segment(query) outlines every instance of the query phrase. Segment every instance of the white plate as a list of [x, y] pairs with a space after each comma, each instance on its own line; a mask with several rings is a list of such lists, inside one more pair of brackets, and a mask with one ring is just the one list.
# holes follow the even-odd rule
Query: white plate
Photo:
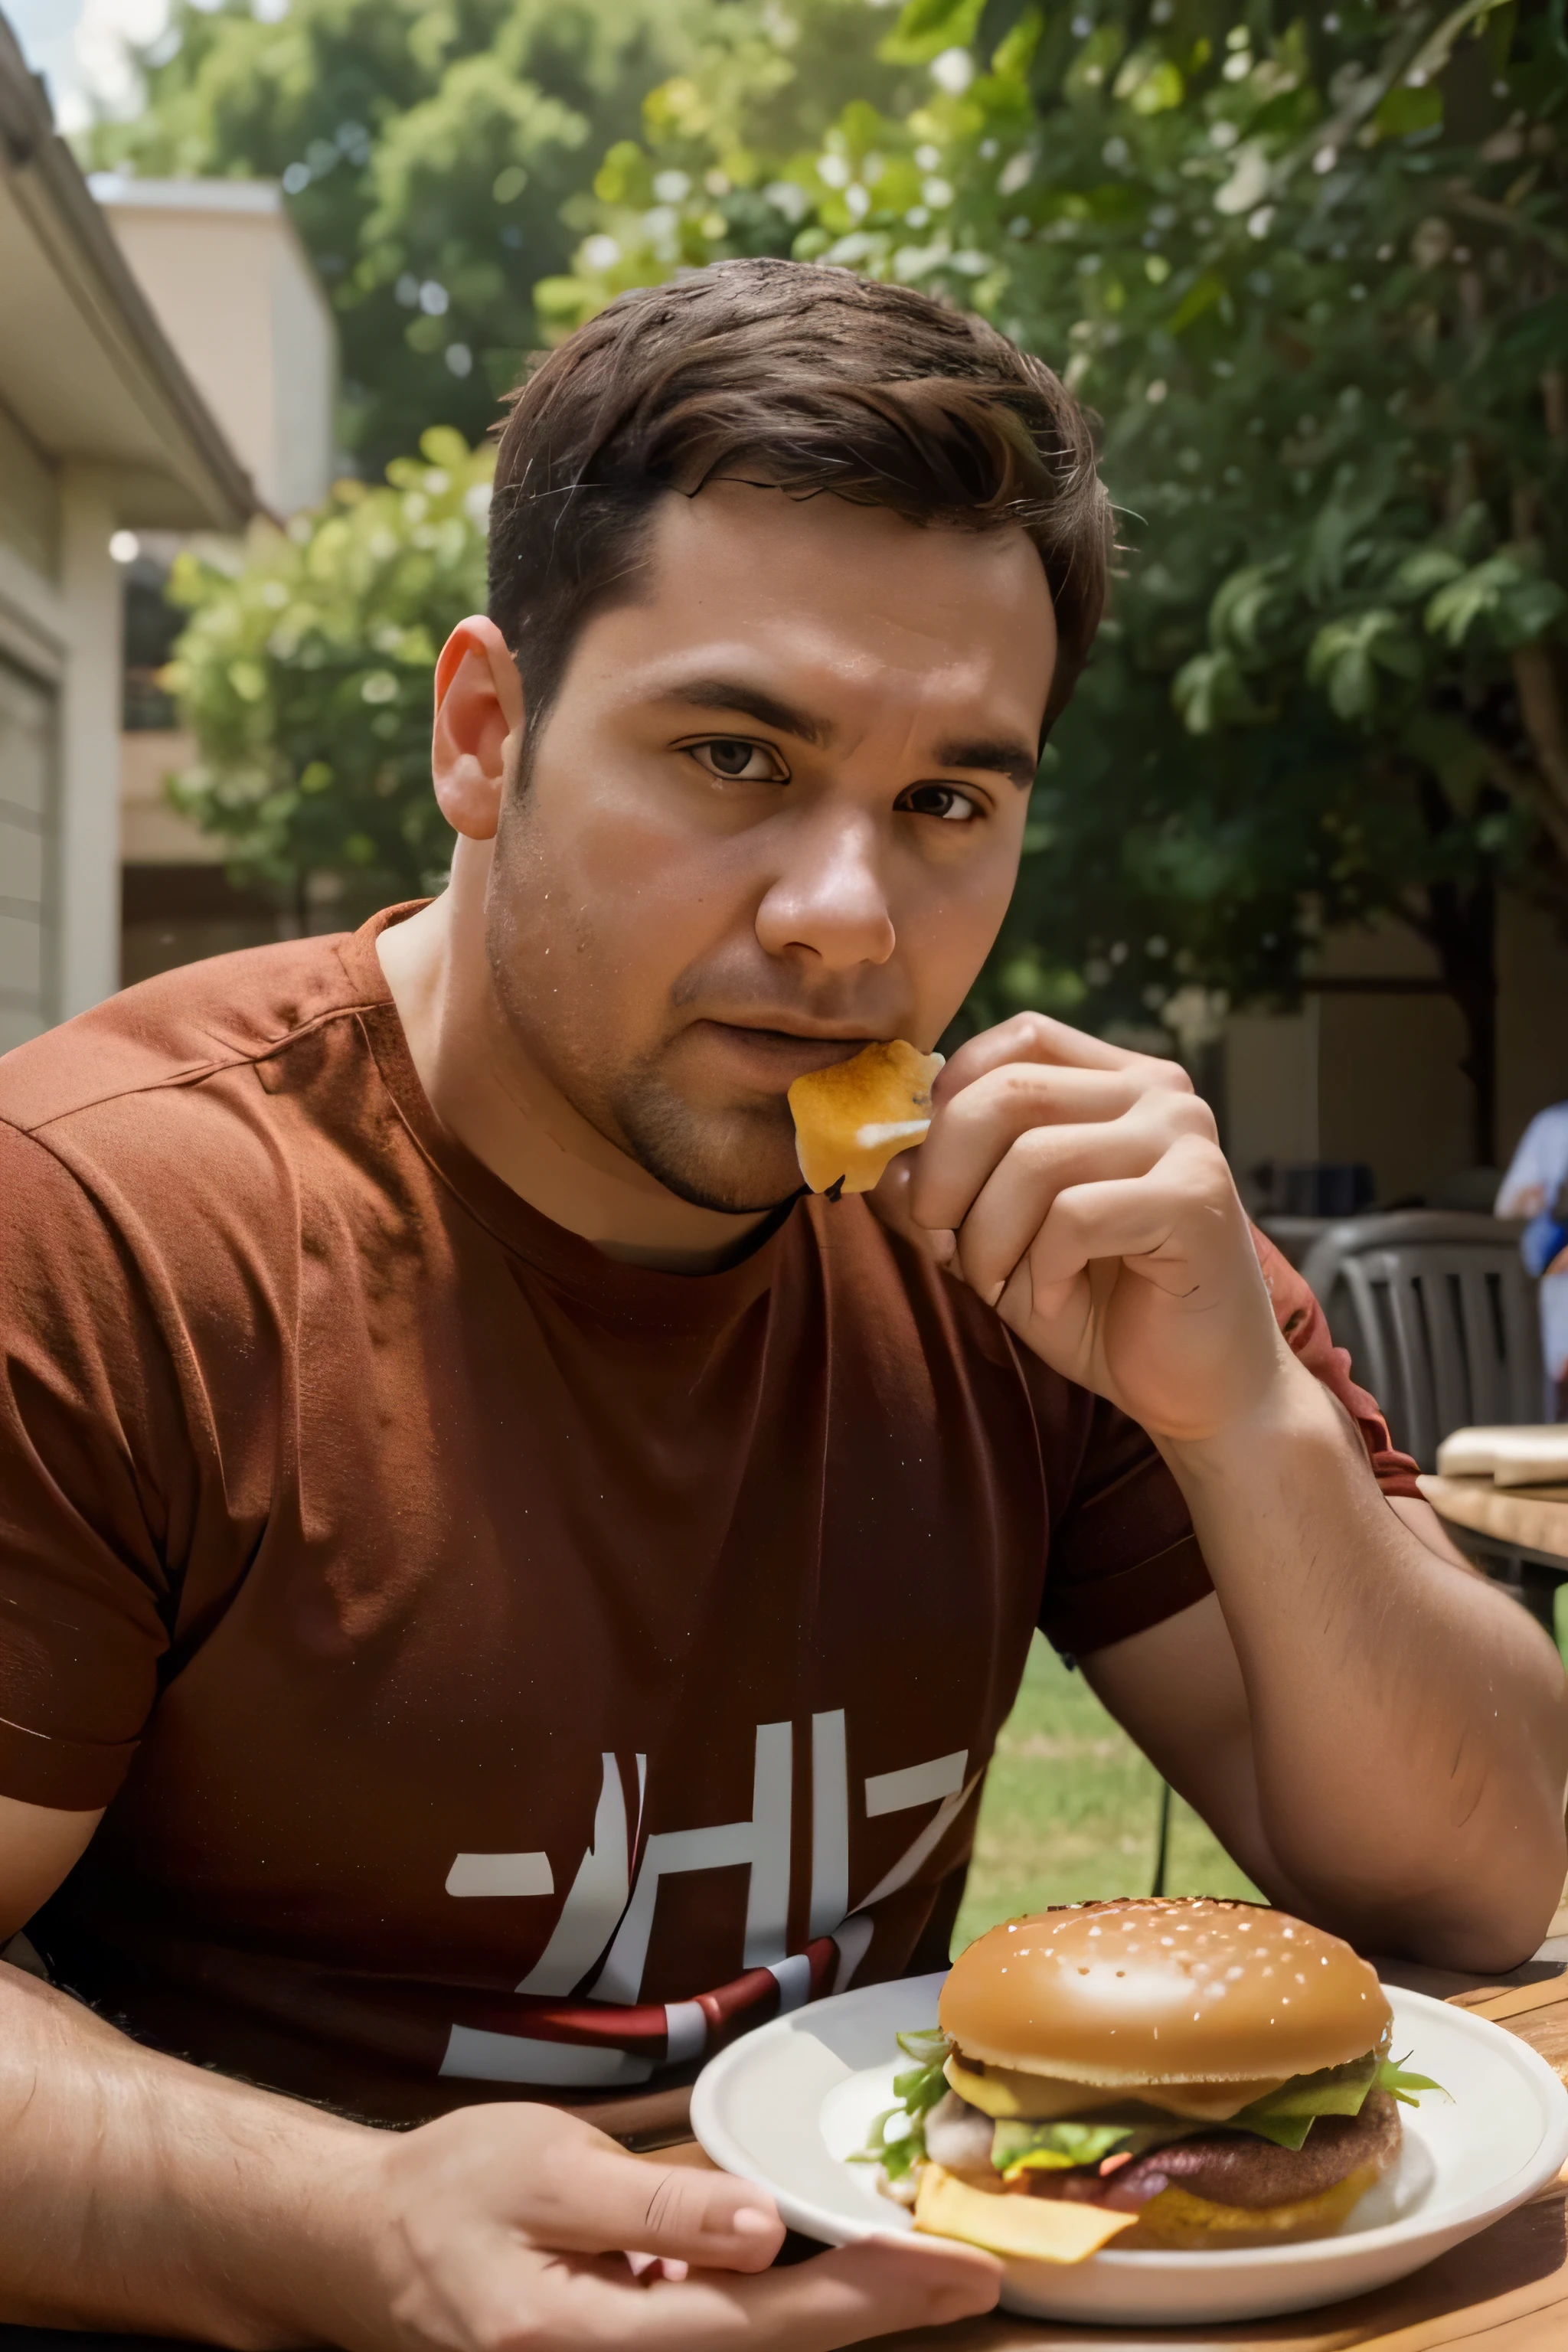
[[[1519, 2205], [1551, 2180], [1568, 2158], [1568, 2094], [1546, 2062], [1522, 2042], [1462, 2010], [1390, 1986], [1395, 2051], [1453, 2094], [1451, 2105], [1428, 2093], [1418, 2108], [1405, 2108], [1402, 2158], [1334, 2235], [1294, 2246], [1212, 2252], [1104, 2252], [1078, 2265], [1007, 2262], [1002, 2305], [1026, 2315], [1121, 2324], [1217, 2323], [1304, 2309], [1367, 2291], [1412, 2272]], [[908, 2211], [879, 2192], [877, 2168], [843, 2160], [865, 2143], [872, 2117], [893, 2104], [891, 2075], [909, 2063], [897, 2054], [894, 2033], [933, 2025], [943, 1971], [826, 1999], [749, 2033], [708, 2063], [692, 2092], [692, 2126], [706, 2153], [723, 2168], [768, 2189], [790, 2227], [832, 2244], [913, 2227]]]

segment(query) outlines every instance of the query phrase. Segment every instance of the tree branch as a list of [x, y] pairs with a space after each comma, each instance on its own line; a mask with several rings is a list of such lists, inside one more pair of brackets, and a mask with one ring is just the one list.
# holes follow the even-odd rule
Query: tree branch
[[1568, 856], [1568, 719], [1551, 646], [1541, 642], [1514, 648], [1510, 659], [1521, 717], [1532, 749], [1542, 791], [1534, 795], [1542, 819], [1559, 849]]

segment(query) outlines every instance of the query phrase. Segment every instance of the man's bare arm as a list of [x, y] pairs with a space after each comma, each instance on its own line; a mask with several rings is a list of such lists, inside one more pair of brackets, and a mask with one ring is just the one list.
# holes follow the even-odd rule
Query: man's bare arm
[[1563, 1883], [1568, 1687], [1552, 1643], [1521, 1611], [1387, 1505], [1350, 1416], [1294, 1355], [1277, 1327], [1247, 1223], [1207, 1110], [1181, 1071], [1029, 1013], [963, 1045], [935, 1082], [931, 1129], [907, 1178], [908, 1211], [932, 1250], [1045, 1363], [1116, 1405], [1152, 1437], [1183, 1491], [1213, 1577], [1218, 1606], [1198, 1622], [1227, 1638], [1244, 1703], [1248, 1758], [1237, 1747], [1235, 1690], [1223, 1715], [1225, 1769], [1202, 1755], [1214, 1733], [1177, 1672], [1160, 1696], [1161, 1635], [1144, 1637], [1157, 1668], [1120, 1697], [1131, 1728], [1154, 1747], [1173, 1712], [1175, 1780], [1213, 1779], [1209, 1802], [1228, 1809], [1238, 1853], [1253, 1852], [1262, 1884], [1300, 1890], [1299, 1906], [1370, 1943], [1464, 1967], [1498, 1968], [1521, 1959], [1538, 1938]]
[[[0, 1970], [0, 2321], [182, 2335], [250, 2352], [335, 2342], [353, 2352], [552, 2352], [584, 2345], [814, 2352], [990, 2308], [1000, 2267], [974, 2249], [876, 2240], [780, 2272], [768, 2269], [784, 2232], [770, 2199], [733, 2179], [633, 2158], [587, 2125], [544, 2106], [518, 2103], [464, 2109], [406, 2134], [370, 2129], [142, 2048], [75, 2001], [9, 1966]], [[0, 1799], [0, 1928], [16, 1929], [84, 1851], [98, 1816], [51, 1812]], [[659, 2258], [634, 2271], [623, 2250]]]
[[[1321, 1538], [1324, 1496], [1274, 1519], [1268, 1543], [1249, 1556], [1237, 1527], [1244, 1498], [1227, 1490], [1221, 1528], [1209, 1512], [1200, 1535], [1220, 1558], [1215, 1595], [1156, 1628], [1085, 1658], [1085, 1675], [1109, 1707], [1261, 1888], [1282, 1906], [1352, 1935], [1365, 1947], [1479, 1969], [1509, 1968], [1535, 1948], [1563, 1884], [1563, 1676], [1553, 1650], [1525, 1612], [1462, 1559], [1425, 1503], [1381, 1497], [1353, 1454], [1343, 1469], [1352, 1492], [1372, 1493], [1338, 1556]], [[1494, 1683], [1504, 1678], [1516, 1704], [1493, 1709]], [[1367, 1577], [1388, 1578], [1385, 1589], [1369, 1595]]]

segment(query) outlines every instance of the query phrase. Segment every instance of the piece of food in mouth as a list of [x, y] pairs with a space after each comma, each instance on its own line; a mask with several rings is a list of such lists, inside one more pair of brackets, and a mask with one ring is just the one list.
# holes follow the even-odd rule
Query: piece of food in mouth
[[1335, 2231], [1400, 2153], [1400, 2105], [1437, 2086], [1389, 2056], [1392, 2012], [1373, 1970], [1340, 1939], [1264, 1906], [1231, 1901], [1147, 1898], [1060, 1906], [993, 1929], [961, 1955], [943, 1986], [935, 2032], [898, 2037], [911, 2066], [894, 2079], [899, 2105], [879, 2119], [864, 2158], [879, 2163], [889, 2192], [913, 2207], [917, 2230], [966, 2240], [1005, 2256], [1077, 2263], [1104, 2248], [1196, 2251], [1296, 2242]]
[[925, 1055], [902, 1040], [872, 1044], [850, 1059], [803, 1075], [788, 1087], [788, 1102], [795, 1123], [797, 1160], [808, 1189], [836, 1197], [871, 1191], [894, 1156], [923, 1140], [931, 1117], [931, 1087], [945, 1058], [939, 1054]]

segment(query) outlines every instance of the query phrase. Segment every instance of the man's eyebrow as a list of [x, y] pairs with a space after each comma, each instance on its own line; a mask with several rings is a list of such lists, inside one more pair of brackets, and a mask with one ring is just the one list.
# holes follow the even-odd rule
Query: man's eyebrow
[[1005, 775], [1021, 790], [1028, 790], [1033, 785], [1039, 762], [1036, 751], [1017, 739], [956, 739], [941, 745], [938, 755], [938, 765], [995, 772]]
[[819, 748], [826, 744], [835, 731], [830, 722], [782, 702], [764, 691], [741, 681], [717, 678], [702, 678], [680, 682], [668, 688], [660, 698], [686, 704], [699, 709], [732, 711], [750, 717], [773, 729]]
[[[826, 746], [835, 731], [832, 722], [784, 703], [762, 689], [741, 680], [709, 677], [682, 681], [669, 688], [662, 698], [706, 710], [737, 712], [819, 749]], [[964, 739], [951, 740], [938, 747], [936, 765], [993, 772], [1005, 775], [1022, 791], [1032, 787], [1039, 763], [1035, 750], [1018, 739]]]

